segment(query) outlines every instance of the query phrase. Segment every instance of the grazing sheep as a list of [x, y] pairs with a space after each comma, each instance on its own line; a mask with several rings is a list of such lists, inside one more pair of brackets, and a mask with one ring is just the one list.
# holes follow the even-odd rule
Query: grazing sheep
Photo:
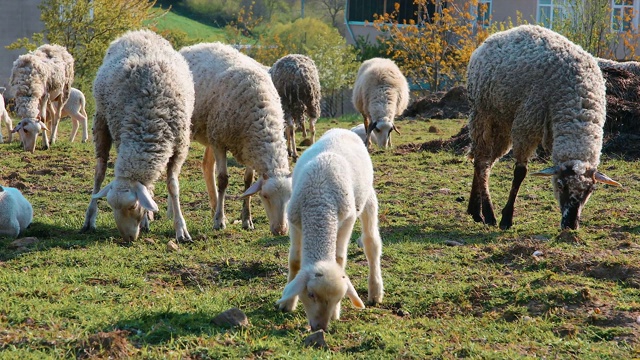
[[[246, 191], [243, 195], [242, 225], [243, 229], [254, 229], [250, 208], [250, 196], [258, 192], [265, 208], [272, 233], [278, 235], [286, 234], [287, 228], [285, 209], [291, 193], [290, 172], [285, 143], [283, 113], [278, 94], [268, 73], [262, 65], [228, 45], [217, 43], [205, 43], [182, 48], [180, 52], [186, 59], [194, 76], [196, 96], [194, 113], [192, 119], [192, 138], [206, 147], [202, 166], [214, 220], [214, 229], [224, 229], [226, 225], [224, 210], [225, 193], [228, 184], [227, 161], [226, 152], [230, 151], [238, 162], [246, 166], [244, 181]], [[259, 174], [259, 178], [252, 186], [254, 170]], [[213, 175], [215, 169], [218, 187], [216, 192], [216, 181]]]
[[474, 162], [474, 175], [468, 209], [475, 221], [495, 225], [496, 221], [488, 187], [489, 175], [493, 164], [513, 147], [513, 155], [516, 160], [513, 181], [508, 201], [502, 212], [500, 227], [505, 230], [511, 227], [515, 202], [519, 188], [527, 172], [527, 164], [539, 144], [552, 151], [553, 166], [533, 175], [553, 176], [554, 193], [559, 203], [562, 215], [561, 228], [577, 229], [582, 209], [598, 182], [619, 186], [619, 184], [597, 170], [600, 158], [605, 118], [605, 84], [597, 62], [592, 56], [559, 34], [540, 26], [524, 25], [491, 36], [473, 52], [468, 67], [468, 90], [471, 106], [469, 128], [471, 141], [470, 156]]
[[318, 141], [304, 152], [298, 161], [293, 173], [293, 192], [288, 212], [291, 244], [290, 249], [288, 283], [277, 303], [282, 311], [292, 311], [296, 308], [298, 297], [302, 300], [312, 330], [327, 329], [330, 319], [338, 319], [340, 315], [340, 301], [346, 294], [356, 308], [365, 308], [345, 272], [348, 245], [356, 218], [360, 218], [362, 225], [362, 242], [369, 266], [368, 299], [370, 303], [381, 303], [383, 296], [383, 286], [380, 266], [381, 248], [382, 244], [378, 227], [378, 205], [373, 183], [373, 166], [366, 148], [359, 137], [347, 129], [333, 129], [326, 132]]
[[1, 125], [4, 123], [7, 129], [8, 135], [8, 143], [12, 142], [13, 137], [12, 128], [12, 120], [7, 111], [5, 105], [3, 94], [6, 89], [4, 87], [0, 87], [0, 143], [4, 142], [1, 129]]
[[[74, 59], [63, 46], [50, 44], [45, 44], [28, 54], [22, 55], [14, 62], [10, 81], [15, 95], [16, 103], [16, 110], [21, 120], [12, 132], [19, 132], [25, 151], [35, 152], [36, 137], [42, 130], [44, 147], [47, 150], [50, 146], [46, 131], [50, 131], [42, 120], [50, 120], [51, 126], [51, 145], [56, 141], [58, 124], [63, 106], [68, 101], [71, 85], [74, 80]], [[47, 111], [51, 112], [48, 116]]]
[[71, 118], [72, 124], [72, 130], [69, 141], [73, 142], [77, 133], [79, 124], [81, 124], [83, 132], [82, 141], [84, 144], [88, 138], [87, 119], [88, 119], [85, 107], [86, 105], [86, 100], [84, 94], [79, 90], [75, 88], [71, 88], [70, 95], [61, 112], [61, 118], [68, 116]]
[[309, 128], [311, 135], [311, 144], [315, 143], [315, 124], [321, 112], [320, 108], [321, 90], [318, 72], [314, 62], [309, 56], [293, 54], [282, 57], [270, 68], [269, 72], [280, 97], [286, 121], [286, 137], [288, 154], [294, 159], [298, 159], [295, 137], [295, 130], [297, 126], [302, 128], [303, 138], [307, 136], [304, 121], [305, 112], [309, 119]]
[[[190, 118], [193, 110], [194, 96], [193, 80], [187, 63], [171, 46], [169, 42], [150, 30], [128, 32], [111, 43], [96, 76], [93, 86], [96, 108], [93, 130], [97, 161], [92, 198], [86, 213], [83, 232], [95, 228], [98, 198], [105, 197], [113, 210], [117, 226], [125, 241], [135, 241], [141, 228], [148, 231], [148, 211], [157, 212], [158, 208], [152, 198], [154, 182], [166, 172], [168, 195], [168, 204], [178, 241], [191, 241], [180, 207], [178, 175], [188, 152], [190, 132]], [[117, 156], [114, 168], [115, 179], [100, 191], [100, 187], [105, 176], [109, 152], [112, 142], [116, 144]]]
[[0, 186], [0, 236], [16, 237], [22, 232], [31, 224], [33, 217], [33, 211], [32, 206], [26, 198], [21, 193], [18, 189], [10, 187], [4, 187]]
[[367, 134], [365, 144], [370, 147], [370, 134], [375, 131], [377, 136], [377, 143], [379, 147], [384, 148], [392, 146], [391, 139], [391, 131], [399, 132], [394, 124], [394, 118], [405, 110], [409, 101], [409, 88], [406, 78], [392, 60], [380, 58], [373, 58], [362, 63], [358, 71], [353, 91], [352, 100], [355, 108], [362, 114]]

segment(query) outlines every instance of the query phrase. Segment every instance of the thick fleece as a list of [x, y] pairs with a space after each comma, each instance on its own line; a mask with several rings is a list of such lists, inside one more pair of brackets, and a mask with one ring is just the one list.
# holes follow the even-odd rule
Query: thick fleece
[[0, 236], [16, 237], [22, 232], [31, 224], [33, 217], [33, 211], [32, 206], [17, 188], [7, 187], [0, 186]]
[[345, 272], [348, 245], [356, 219], [360, 218], [362, 225], [362, 242], [369, 266], [368, 299], [370, 303], [381, 303], [383, 296], [383, 287], [380, 265], [381, 248], [382, 244], [378, 227], [378, 205], [373, 183], [373, 166], [367, 150], [362, 141], [357, 135], [347, 129], [333, 129], [326, 132], [318, 141], [304, 152], [297, 163], [293, 175], [293, 192], [288, 212], [291, 244], [289, 256], [289, 283], [285, 288], [281, 299], [277, 302], [283, 311], [294, 311], [299, 296], [302, 301], [312, 330], [327, 329], [330, 319], [338, 319], [340, 314], [340, 301], [346, 294], [357, 308], [365, 308]]
[[[97, 162], [92, 200], [87, 211], [83, 231], [94, 229], [97, 212], [97, 198], [105, 196], [113, 209], [119, 230], [126, 242], [137, 239], [139, 227], [148, 230], [147, 211], [157, 211], [157, 206], [152, 198], [154, 182], [166, 173], [169, 196], [169, 208], [172, 213], [177, 240], [191, 240], [180, 209], [178, 176], [188, 152], [190, 135], [190, 119], [193, 111], [194, 97], [193, 81], [188, 65], [182, 56], [172, 48], [168, 41], [149, 30], [128, 32], [111, 43], [92, 87], [96, 102], [96, 112], [93, 127], [93, 131]], [[117, 155], [114, 171], [115, 179], [100, 192], [112, 141], [116, 147]]]
[[512, 149], [516, 162], [513, 183], [509, 199], [502, 213], [501, 228], [511, 228], [514, 204], [519, 187], [527, 172], [527, 163], [540, 143], [552, 152], [553, 167], [537, 174], [553, 176], [554, 192], [560, 204], [562, 215], [561, 227], [577, 228], [580, 214], [592, 191], [597, 180], [617, 184], [597, 171], [601, 152], [606, 102], [604, 81], [596, 59], [561, 35], [540, 26], [524, 25], [491, 36], [472, 54], [468, 67], [468, 90], [471, 106], [469, 125], [471, 141], [470, 157], [474, 160], [475, 171], [468, 211], [476, 221], [496, 224], [488, 188], [489, 172], [495, 161]]
[[409, 104], [409, 89], [407, 80], [395, 63], [391, 60], [382, 58], [372, 58], [362, 63], [357, 73], [352, 96], [353, 106], [362, 114], [367, 132], [366, 144], [368, 148], [370, 144], [369, 133], [376, 131], [378, 147], [384, 148], [392, 146], [391, 141], [391, 132], [395, 130], [399, 133], [394, 124], [395, 117], [402, 114]]
[[289, 155], [296, 159], [298, 156], [296, 148], [295, 133], [296, 126], [302, 128], [303, 136], [307, 137], [304, 121], [305, 113], [309, 120], [309, 128], [311, 135], [311, 144], [315, 143], [315, 124], [321, 113], [320, 105], [321, 97], [321, 89], [318, 72], [314, 62], [310, 57], [298, 54], [291, 54], [281, 58], [270, 68], [269, 72], [280, 97], [286, 122], [286, 130], [287, 148]]

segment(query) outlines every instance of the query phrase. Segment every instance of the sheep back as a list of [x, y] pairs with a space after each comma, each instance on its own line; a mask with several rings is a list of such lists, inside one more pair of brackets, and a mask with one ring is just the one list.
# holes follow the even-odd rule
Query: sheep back
[[15, 100], [16, 112], [21, 118], [36, 118], [40, 111], [40, 102], [47, 90], [47, 83], [51, 70], [40, 57], [30, 54], [21, 55], [14, 61], [10, 81]]
[[32, 206], [29, 202], [18, 189], [10, 187], [4, 187], [0, 186], [0, 233], [15, 237], [25, 230], [32, 221], [33, 217], [33, 211]]
[[311, 118], [318, 118], [320, 114], [321, 89], [318, 72], [314, 62], [310, 57], [298, 54], [291, 54], [281, 58], [270, 68], [269, 72], [272, 78], [274, 84], [280, 96], [284, 112], [285, 118], [293, 118], [301, 122], [305, 113]]
[[397, 66], [392, 60], [380, 58], [372, 58], [362, 63], [358, 71], [353, 91], [352, 101], [357, 111], [365, 115], [374, 122], [387, 118], [387, 121], [392, 122], [395, 116], [400, 114], [405, 110], [408, 105], [409, 99], [409, 90], [408, 83], [405, 77]]

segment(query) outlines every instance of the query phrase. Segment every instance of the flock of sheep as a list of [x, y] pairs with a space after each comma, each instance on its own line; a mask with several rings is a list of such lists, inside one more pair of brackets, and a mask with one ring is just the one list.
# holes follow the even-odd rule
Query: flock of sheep
[[[348, 243], [357, 217], [362, 223], [362, 235], [359, 240], [369, 263], [368, 302], [375, 305], [384, 299], [380, 262], [382, 243], [378, 227], [378, 204], [373, 185], [373, 165], [367, 149], [372, 141], [382, 147], [391, 146], [391, 133], [397, 130], [393, 119], [407, 108], [410, 93], [406, 78], [391, 60], [375, 58], [361, 64], [354, 87], [353, 102], [365, 122], [351, 130], [331, 129], [315, 142], [315, 123], [320, 114], [320, 87], [317, 70], [311, 58], [300, 55], [287, 55], [268, 68], [230, 46], [219, 43], [205, 43], [174, 50], [167, 40], [148, 30], [128, 32], [110, 44], [92, 87], [96, 105], [93, 130], [96, 158], [94, 184], [82, 231], [96, 230], [97, 200], [106, 196], [121, 235], [127, 242], [136, 240], [141, 230], [148, 230], [151, 214], [159, 210], [153, 198], [154, 183], [166, 172], [168, 213], [172, 217], [177, 241], [191, 241], [180, 205], [178, 177], [192, 140], [206, 146], [202, 164], [215, 229], [224, 229], [227, 222], [223, 207], [228, 183], [227, 152], [246, 167], [242, 228], [254, 229], [249, 201], [252, 195], [260, 196], [273, 234], [291, 236], [288, 283], [277, 303], [282, 311], [293, 311], [301, 299], [312, 330], [327, 329], [330, 320], [340, 317], [340, 300], [346, 295], [357, 308], [365, 307], [345, 272]], [[542, 27], [526, 25], [492, 35], [472, 55], [468, 69], [468, 88], [472, 110], [469, 121], [474, 174], [468, 211], [475, 221], [497, 225], [488, 189], [489, 173], [494, 163], [512, 147], [516, 161], [513, 184], [499, 227], [511, 228], [515, 200], [529, 161], [539, 143], [552, 150], [553, 166], [536, 174], [553, 177], [554, 192], [562, 210], [561, 228], [578, 229], [580, 214], [597, 182], [621, 185], [598, 171], [605, 116], [605, 85], [596, 59], [560, 35]], [[49, 146], [46, 133], [51, 129], [51, 143], [55, 142], [58, 121], [64, 112], [84, 125], [83, 142], [87, 139], [83, 94], [70, 88], [73, 81], [73, 60], [64, 47], [45, 45], [15, 61], [11, 81], [20, 122], [11, 132], [18, 132], [25, 150], [34, 152], [37, 135], [42, 132], [45, 149]], [[0, 187], [0, 235], [17, 236], [32, 222], [33, 209], [17, 189]], [[312, 145], [298, 159], [294, 128], [302, 127], [307, 114]], [[111, 145], [117, 149], [113, 180], [103, 187]], [[289, 156], [297, 162], [291, 174]]]

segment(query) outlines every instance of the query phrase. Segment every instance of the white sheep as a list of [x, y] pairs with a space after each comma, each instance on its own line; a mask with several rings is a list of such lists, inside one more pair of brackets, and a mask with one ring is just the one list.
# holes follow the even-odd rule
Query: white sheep
[[68, 116], [71, 118], [72, 124], [72, 130], [69, 141], [73, 142], [78, 131], [79, 123], [82, 127], [83, 132], [82, 141], [84, 144], [88, 139], [87, 119], [88, 119], [86, 111], [86, 100], [84, 94], [78, 89], [72, 87], [70, 91], [70, 95], [61, 112], [61, 118]]
[[45, 44], [28, 54], [22, 55], [14, 62], [10, 81], [16, 101], [16, 111], [21, 120], [12, 132], [19, 132], [25, 151], [35, 152], [35, 148], [37, 135], [42, 131], [44, 148], [48, 149], [50, 144], [47, 135], [48, 128], [45, 120], [50, 121], [51, 125], [51, 143], [56, 142], [58, 125], [63, 106], [68, 101], [71, 85], [74, 80], [74, 62], [73, 58], [64, 47], [52, 44]]
[[[291, 187], [290, 172], [284, 136], [284, 119], [279, 96], [268, 73], [262, 65], [228, 45], [217, 43], [204, 43], [183, 48], [179, 51], [186, 59], [194, 76], [196, 97], [192, 123], [192, 139], [206, 146], [202, 167], [214, 220], [214, 229], [223, 229], [226, 225], [226, 217], [224, 213], [224, 202], [228, 180], [226, 152], [230, 151], [238, 162], [246, 166], [244, 178], [245, 190], [243, 196], [242, 225], [243, 229], [254, 229], [250, 208], [250, 196], [258, 193], [265, 208], [272, 234], [283, 235], [287, 232], [286, 205], [290, 197]], [[254, 170], [258, 173], [259, 179], [252, 185]], [[217, 187], [213, 174], [215, 167]]]
[[365, 142], [368, 148], [370, 144], [370, 134], [376, 131], [378, 147], [384, 148], [392, 146], [391, 139], [391, 132], [395, 131], [400, 134], [394, 123], [394, 118], [404, 112], [408, 105], [409, 99], [409, 89], [407, 80], [400, 70], [392, 60], [380, 58], [372, 58], [362, 63], [357, 73], [352, 96], [352, 101], [356, 110], [362, 114], [367, 135]]
[[304, 121], [305, 113], [309, 119], [309, 129], [311, 136], [311, 144], [315, 143], [315, 124], [321, 113], [320, 105], [321, 97], [321, 89], [318, 72], [314, 62], [310, 57], [298, 54], [291, 54], [283, 57], [276, 61], [269, 71], [275, 86], [280, 96], [286, 122], [286, 137], [288, 154], [294, 159], [298, 159], [295, 136], [295, 128], [301, 126], [303, 137], [307, 136]]
[[[82, 232], [96, 228], [97, 198], [105, 197], [113, 210], [117, 227], [125, 241], [135, 241], [141, 229], [148, 230], [148, 211], [157, 212], [158, 208], [152, 197], [154, 182], [165, 173], [167, 177], [168, 203], [178, 241], [191, 241], [180, 207], [178, 176], [189, 149], [190, 123], [194, 101], [194, 90], [192, 77], [188, 65], [182, 56], [173, 49], [168, 41], [150, 30], [128, 32], [111, 43], [94, 80], [93, 91], [96, 101], [96, 110], [93, 127], [93, 133], [97, 160], [92, 198], [87, 211]], [[114, 172], [115, 179], [100, 191], [100, 187], [105, 175], [110, 148], [113, 141], [117, 150]]]
[[369, 266], [368, 299], [370, 303], [381, 303], [383, 296], [383, 285], [380, 266], [381, 249], [382, 245], [378, 227], [378, 205], [373, 183], [373, 166], [366, 148], [358, 136], [346, 129], [333, 129], [328, 131], [313, 145], [304, 152], [298, 161], [293, 173], [293, 191], [288, 211], [290, 241], [288, 282], [278, 303], [281, 310], [289, 312], [296, 308], [298, 297], [302, 300], [312, 330], [327, 329], [330, 319], [338, 319], [340, 315], [340, 301], [346, 294], [356, 308], [365, 308], [345, 272], [348, 245], [355, 222], [358, 217], [362, 224], [362, 242]]
[[8, 134], [8, 143], [12, 142], [13, 137], [12, 128], [12, 120], [7, 111], [3, 95], [6, 89], [4, 87], [0, 87], [0, 143], [4, 142], [1, 129], [2, 123], [6, 126]]
[[[353, 127], [349, 130], [357, 134], [362, 140], [364, 144], [366, 141], [367, 133], [364, 124], [360, 124], [358, 125]], [[376, 133], [375, 131], [370, 133], [370, 137], [373, 142], [377, 143], [377, 131]]]
[[471, 107], [469, 126], [471, 142], [470, 157], [474, 162], [474, 175], [468, 209], [475, 221], [495, 225], [496, 220], [489, 193], [489, 175], [493, 164], [513, 147], [513, 155], [516, 160], [513, 181], [508, 201], [502, 212], [500, 227], [506, 229], [512, 226], [514, 206], [519, 188], [527, 172], [527, 164], [539, 144], [552, 151], [553, 166], [533, 175], [553, 176], [554, 193], [560, 205], [562, 215], [561, 228], [577, 229], [582, 209], [598, 182], [619, 186], [619, 184], [597, 170], [602, 144], [606, 102], [604, 80], [596, 60], [581, 48], [559, 34], [540, 26], [524, 25], [491, 36], [473, 52], [468, 67], [468, 90]]
[[31, 224], [33, 217], [33, 211], [32, 206], [29, 202], [17, 188], [7, 187], [0, 186], [0, 236], [16, 237], [22, 232]]

